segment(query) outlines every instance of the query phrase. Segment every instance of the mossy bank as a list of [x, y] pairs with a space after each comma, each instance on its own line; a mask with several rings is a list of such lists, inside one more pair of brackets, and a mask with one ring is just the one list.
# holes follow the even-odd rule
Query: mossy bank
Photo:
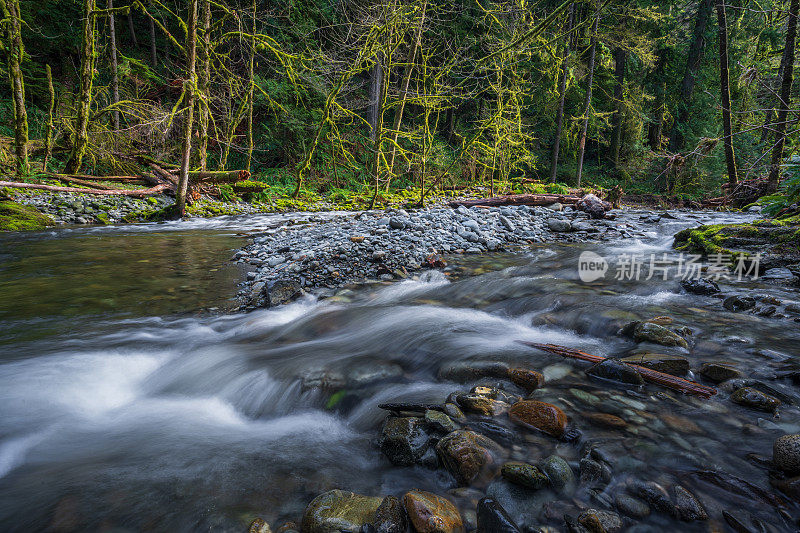
[[53, 219], [39, 212], [36, 208], [11, 201], [0, 201], [0, 231], [13, 231], [40, 230], [55, 224]]

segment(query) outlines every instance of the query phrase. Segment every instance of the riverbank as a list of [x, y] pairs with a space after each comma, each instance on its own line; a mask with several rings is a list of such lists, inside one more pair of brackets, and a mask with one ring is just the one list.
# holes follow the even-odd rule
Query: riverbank
[[493, 208], [451, 208], [439, 206], [415, 210], [393, 209], [338, 214], [332, 218], [322, 219], [313, 216], [255, 237], [254, 242], [236, 253], [233, 260], [251, 266], [244, 289], [240, 292], [245, 308], [279, 305], [309, 291], [329, 291], [346, 284], [407, 279], [426, 269], [440, 269], [446, 266], [449, 256], [513, 250], [529, 244], [548, 242], [566, 242], [571, 243], [645, 237], [648, 225], [661, 219], [660, 214], [649, 214], [620, 221], [612, 211], [606, 219], [591, 219], [587, 214], [572, 208], [556, 204], [547, 207], [510, 206]]

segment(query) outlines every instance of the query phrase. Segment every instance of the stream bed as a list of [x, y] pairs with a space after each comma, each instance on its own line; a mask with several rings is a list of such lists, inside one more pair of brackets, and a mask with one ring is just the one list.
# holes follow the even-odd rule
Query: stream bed
[[[430, 271], [408, 280], [344, 290], [322, 301], [309, 295], [282, 307], [230, 314], [243, 272], [229, 260], [249, 235], [285, 224], [293, 215], [237, 217], [158, 224], [59, 229], [35, 234], [0, 235], [0, 531], [244, 531], [256, 516], [276, 526], [300, 520], [309, 501], [333, 487], [369, 496], [403, 495], [413, 487], [448, 497], [457, 505], [468, 530], [475, 525], [475, 504], [485, 493], [495, 497], [524, 531], [566, 531], [563, 515], [577, 515], [588, 508], [619, 511], [619, 497], [634, 480], [687, 488], [702, 504], [709, 520], [685, 522], [657, 510], [624, 522], [629, 531], [725, 531], [725, 514], [768, 531], [795, 531], [799, 507], [769, 485], [768, 467], [748, 453], [771, 458], [773, 441], [782, 434], [800, 432], [797, 386], [779, 373], [800, 364], [800, 324], [792, 318], [726, 311], [720, 297], [686, 293], [674, 276], [615, 280], [615, 258], [634, 253], [676, 260], [671, 234], [704, 221], [747, 220], [747, 216], [678, 211], [652, 222], [653, 212], [629, 211], [621, 217], [645, 229], [646, 238], [602, 243], [536, 244], [517, 251], [449, 257], [446, 272]], [[471, 418], [463, 424], [498, 440], [508, 459], [536, 464], [555, 453], [570, 464], [577, 480], [570, 491], [521, 491], [499, 478], [461, 488], [451, 473], [435, 465], [393, 466], [377, 442], [387, 413], [377, 405], [390, 402], [442, 404], [452, 392], [467, 392], [475, 385], [501, 386], [514, 395], [522, 392], [492, 377], [456, 382], [441, 375], [443, 366], [474, 363], [495, 363], [541, 371], [546, 381], [531, 397], [560, 407], [569, 419], [571, 439], [558, 439], [513, 425], [506, 415]], [[689, 396], [655, 385], [629, 386], [585, 375], [588, 364], [535, 350], [517, 341], [559, 344], [597, 355], [621, 357], [653, 352], [688, 360], [689, 377], [713, 386], [696, 372], [704, 362], [728, 362], [744, 378], [762, 380], [783, 402], [775, 415], [733, 403], [724, 389], [708, 400]], [[723, 297], [739, 293], [776, 306], [779, 314], [800, 302], [798, 287], [767, 280], [720, 280]], [[617, 333], [627, 322], [658, 317], [672, 328], [687, 327], [688, 349], [636, 342]], [[578, 277], [578, 257], [590, 250], [612, 263], [605, 277], [585, 284]], [[592, 449], [609, 474], [581, 482], [581, 459]]]

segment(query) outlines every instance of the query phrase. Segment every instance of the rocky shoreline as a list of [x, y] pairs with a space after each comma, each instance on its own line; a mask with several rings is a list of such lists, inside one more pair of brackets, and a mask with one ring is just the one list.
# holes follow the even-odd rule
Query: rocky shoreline
[[[609, 212], [606, 219], [592, 219], [584, 212], [557, 204], [546, 207], [508, 206], [494, 208], [462, 207], [455, 209], [439, 206], [411, 211], [399, 209], [345, 213], [326, 219], [313, 216], [255, 238], [252, 244], [236, 252], [232, 260], [252, 268], [240, 294], [244, 308], [279, 305], [305, 292], [332, 289], [348, 284], [403, 279], [427, 269], [444, 268], [447, 256], [512, 250], [531, 243], [552, 242], [580, 242], [640, 237], [645, 235], [642, 229], [628, 221], [616, 221], [616, 212]], [[659, 221], [659, 215], [649, 215], [644, 222]]]

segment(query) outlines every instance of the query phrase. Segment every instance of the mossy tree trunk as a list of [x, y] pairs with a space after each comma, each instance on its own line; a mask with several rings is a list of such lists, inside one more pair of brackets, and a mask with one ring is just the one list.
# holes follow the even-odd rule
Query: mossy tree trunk
[[581, 186], [586, 141], [588, 133], [589, 116], [591, 109], [591, 103], [593, 80], [594, 76], [597, 42], [597, 33], [600, 17], [599, 13], [595, 15], [591, 33], [587, 78], [586, 93], [582, 118], [582, 127], [578, 145], [576, 180], [577, 187]]
[[16, 170], [19, 175], [24, 175], [30, 172], [27, 148], [28, 142], [28, 126], [27, 113], [25, 105], [25, 90], [23, 74], [21, 68], [24, 52], [24, 47], [22, 39], [22, 21], [19, 0], [0, 0], [4, 17], [6, 21], [5, 28], [8, 62], [7, 66], [13, 102], [13, 112], [15, 144], [15, 162]]
[[75, 119], [71, 153], [64, 170], [65, 174], [75, 174], [79, 172], [88, 144], [88, 128], [92, 99], [92, 90], [94, 74], [95, 52], [95, 0], [85, 0], [84, 5], [82, 38], [79, 89], [77, 104], [77, 113]]
[[198, 0], [190, 0], [189, 9], [185, 50], [186, 54], [186, 78], [184, 82], [185, 106], [186, 112], [183, 135], [182, 156], [176, 195], [176, 213], [181, 217], [185, 214], [186, 199], [188, 190], [190, 159], [191, 161], [191, 144], [194, 122], [194, 108], [197, 89], [196, 62], [196, 47], [198, 8]]
[[716, 0], [716, 7], [718, 22], [718, 33], [721, 99], [724, 137], [724, 145], [729, 184], [735, 184], [738, 180], [733, 141], [733, 135], [731, 119], [731, 104], [729, 82], [728, 47], [727, 16], [724, 0]]
[[43, 166], [43, 170], [47, 173], [49, 159], [51, 155], [53, 142], [54, 121], [55, 99], [55, 93], [53, 83], [51, 68], [48, 63], [46, 66], [46, 76], [48, 85], [49, 97], [48, 120], [45, 133], [45, 152]]
[[559, 76], [559, 100], [556, 117], [554, 137], [551, 154], [550, 179], [550, 183], [555, 183], [557, 178], [557, 172], [561, 138], [563, 127], [563, 121], [569, 62], [569, 57], [571, 50], [571, 35], [574, 22], [575, 12], [575, 5], [571, 4], [565, 27], [564, 41], [562, 45], [564, 55], [562, 61]]
[[209, 103], [210, 95], [211, 51], [211, 5], [210, 0], [202, 0], [202, 33], [200, 37], [201, 44], [198, 55], [200, 66], [198, 70], [198, 117], [199, 141], [197, 155], [199, 166], [202, 171], [207, 170], [210, 117]]
[[774, 192], [777, 188], [780, 174], [780, 167], [783, 157], [784, 146], [786, 139], [785, 134], [791, 97], [791, 92], [793, 81], [793, 69], [796, 51], [796, 40], [798, 19], [800, 8], [800, 0], [792, 0], [790, 5], [785, 44], [782, 60], [782, 78], [780, 95], [778, 106], [777, 120], [775, 124], [775, 142], [772, 150], [769, 177], [769, 189]]
[[253, 0], [252, 11], [252, 37], [250, 43], [250, 50], [248, 70], [249, 81], [248, 96], [248, 119], [247, 121], [248, 135], [247, 139], [248, 143], [248, 147], [246, 169], [249, 173], [251, 169], [254, 147], [254, 134], [253, 130], [254, 124], [254, 108], [255, 72], [256, 40], [257, 5], [256, 0]]
[[[120, 100], [117, 49], [116, 37], [115, 18], [113, 10], [113, 0], [107, 0], [107, 7], [109, 11], [108, 21], [109, 31], [109, 45], [110, 65], [112, 77], [112, 96], [114, 105], [118, 104]], [[120, 115], [119, 110], [115, 108], [112, 114], [112, 118], [114, 130], [120, 130]]]
[[620, 164], [620, 156], [622, 141], [623, 117], [624, 102], [623, 95], [625, 72], [628, 52], [620, 47], [614, 50], [615, 72], [614, 111], [612, 117], [611, 159], [615, 168], [619, 168]]

